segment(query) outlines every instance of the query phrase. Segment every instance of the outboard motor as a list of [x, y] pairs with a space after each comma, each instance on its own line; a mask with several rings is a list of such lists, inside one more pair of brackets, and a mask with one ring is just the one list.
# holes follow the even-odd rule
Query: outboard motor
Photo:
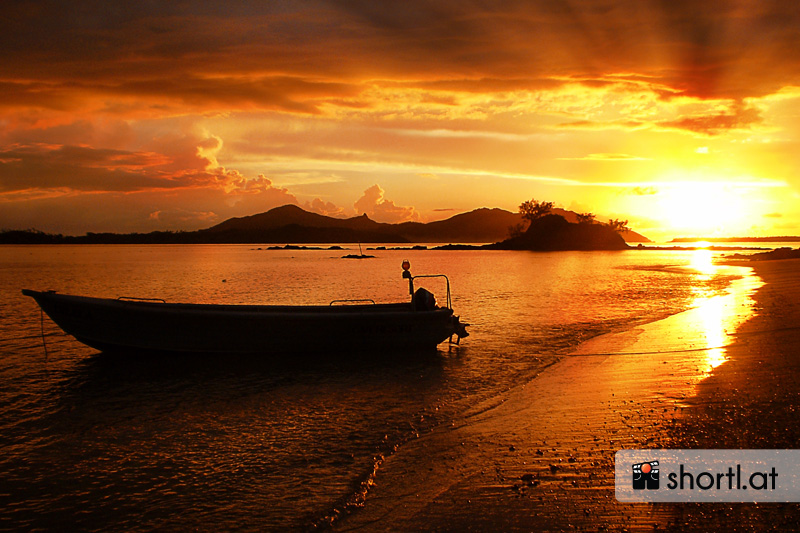
[[423, 288], [420, 288], [415, 291], [412, 301], [415, 311], [428, 311], [436, 309], [436, 300], [434, 295], [430, 292]]
[[[469, 336], [466, 327], [470, 324], [460, 321], [458, 316], [452, 315], [452, 306], [449, 280], [446, 275], [441, 274], [413, 276], [410, 271], [410, 261], [404, 260], [402, 264], [403, 271], [402, 276], [404, 279], [408, 279], [412, 308], [416, 311], [431, 311], [438, 309], [434, 295], [422, 287], [414, 291], [414, 278], [428, 278], [439, 277], [444, 278], [447, 284], [447, 290], [446, 309], [450, 310], [451, 314], [449, 318], [448, 330], [450, 331], [450, 344], [460, 344], [460, 339]], [[453, 336], [457, 337], [454, 343]]]
[[[469, 326], [470, 324], [461, 322], [458, 316], [453, 315], [451, 318], [452, 320], [452, 325], [454, 333], [456, 336], [456, 340], [454, 344], [460, 344], [461, 338], [469, 337], [469, 334], [466, 330], [466, 326]], [[452, 335], [451, 338], [451, 343], [453, 343], [452, 340]]]

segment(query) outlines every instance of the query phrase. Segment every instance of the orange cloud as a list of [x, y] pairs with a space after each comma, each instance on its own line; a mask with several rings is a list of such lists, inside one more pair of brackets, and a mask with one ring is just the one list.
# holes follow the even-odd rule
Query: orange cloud
[[763, 121], [760, 112], [756, 109], [739, 105], [735, 105], [729, 112], [700, 115], [685, 116], [675, 120], [663, 121], [658, 124], [663, 127], [672, 128], [708, 135], [715, 135], [728, 130], [739, 129], [746, 129]]
[[59, 146], [39, 144], [25, 145], [11, 145], [0, 152], [0, 192], [4, 193], [35, 188], [40, 189], [66, 188], [88, 191], [130, 191], [148, 188], [172, 188], [180, 185], [175, 178], [160, 171], [159, 168], [169, 163], [169, 159], [160, 154], [89, 148], [78, 146]]
[[0, 221], [1, 227], [37, 227], [52, 231], [54, 227], [79, 232], [82, 226], [87, 231], [110, 231], [122, 228], [128, 231], [143, 231], [149, 229], [195, 229], [221, 217], [250, 215], [289, 203], [298, 203], [297, 198], [285, 188], [277, 187], [264, 175], [249, 179], [236, 170], [224, 168], [217, 163], [216, 156], [223, 143], [219, 138], [185, 135], [164, 138], [160, 144], [163, 152], [142, 151], [130, 152], [119, 150], [44, 144], [12, 145], [0, 151], [0, 201], [3, 205]]
[[302, 206], [305, 210], [332, 217], [343, 218], [347, 216], [347, 214], [344, 209], [331, 202], [325, 202], [319, 198], [316, 198], [310, 202], [305, 202]]
[[612, 162], [627, 161], [645, 161], [650, 159], [648, 158], [626, 154], [614, 153], [594, 153], [583, 157], [567, 158], [557, 158], [560, 160], [574, 160], [597, 161], [608, 161]]
[[627, 71], [631, 79], [648, 79], [670, 89], [666, 94], [738, 99], [767, 94], [800, 78], [796, 45], [800, 16], [793, 1], [749, 3], [674, 1], [667, 6], [657, 2], [637, 0], [574, 0], [570, 2], [509, 2], [492, 7], [447, 0], [434, 2], [419, 0], [393, 5], [357, 1], [313, 4], [248, 3], [220, 8], [193, 4], [190, 12], [179, 5], [134, 3], [120, 10], [104, 4], [80, 7], [42, 0], [6, 8], [9, 24], [0, 41], [7, 53], [0, 74], [0, 101], [7, 107], [37, 107], [58, 110], [103, 106], [109, 112], [129, 109], [170, 114], [193, 110], [272, 109], [315, 114], [325, 99], [347, 99], [363, 91], [362, 80], [384, 80], [422, 87], [438, 87], [451, 92], [466, 79], [479, 92], [546, 89], [569, 77], [587, 78], [586, 84], [605, 83], [597, 75]]
[[419, 221], [420, 217], [413, 207], [396, 206], [393, 201], [387, 200], [384, 196], [384, 190], [377, 184], [365, 190], [363, 196], [355, 202], [354, 207], [358, 213], [364, 213], [374, 220], [379, 222], [394, 223], [413, 221]]

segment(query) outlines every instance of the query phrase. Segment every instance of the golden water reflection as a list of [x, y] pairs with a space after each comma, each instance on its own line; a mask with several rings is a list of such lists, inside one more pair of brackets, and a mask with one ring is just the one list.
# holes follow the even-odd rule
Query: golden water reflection
[[726, 327], [735, 326], [731, 324], [726, 324], [729, 318], [725, 314], [725, 300], [728, 296], [718, 296], [711, 298], [697, 298], [694, 303], [697, 307], [700, 321], [698, 325], [699, 331], [705, 337], [706, 357], [704, 362], [706, 367], [700, 369], [706, 374], [727, 360], [725, 347], [729, 342], [729, 336]]
[[704, 276], [710, 276], [716, 273], [717, 267], [713, 261], [713, 252], [708, 249], [698, 249], [693, 251], [690, 262], [690, 267]]
[[[750, 295], [764, 283], [750, 272], [732, 283], [726, 294], [714, 296], [699, 295], [693, 302], [698, 347], [706, 349], [706, 355], [700, 370], [706, 375], [728, 359], [726, 348], [732, 341], [731, 337], [736, 331], [753, 313], [753, 301]], [[714, 263], [714, 253], [707, 249], [697, 249], [692, 256], [690, 266], [702, 276], [709, 277], [729, 271], [733, 274], [741, 274], [741, 267]]]

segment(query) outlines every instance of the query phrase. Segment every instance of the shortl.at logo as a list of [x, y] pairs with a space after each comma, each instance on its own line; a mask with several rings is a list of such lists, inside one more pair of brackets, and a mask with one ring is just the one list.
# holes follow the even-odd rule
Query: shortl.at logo
[[659, 489], [659, 465], [658, 460], [654, 461], [632, 464], [633, 476], [633, 490], [642, 490], [646, 489], [651, 490], [655, 490]]

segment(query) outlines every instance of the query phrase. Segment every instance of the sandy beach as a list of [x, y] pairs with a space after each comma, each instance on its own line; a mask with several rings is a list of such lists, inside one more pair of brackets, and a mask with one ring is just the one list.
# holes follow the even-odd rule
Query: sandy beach
[[800, 260], [786, 260], [743, 264], [756, 272], [735, 283], [729, 295], [704, 298], [695, 309], [622, 333], [601, 336], [584, 343], [574, 354], [545, 369], [536, 379], [471, 410], [447, 428], [439, 428], [407, 444], [383, 461], [376, 473], [363, 506], [333, 522], [336, 530], [521, 530], [613, 530], [646, 531], [680, 529], [705, 530], [759, 530], [797, 527], [800, 511], [796, 504], [621, 504], [614, 497], [614, 452], [624, 448], [796, 448], [800, 431], [795, 424], [800, 402], [800, 382], [795, 378], [800, 365], [798, 305], [800, 298]]

